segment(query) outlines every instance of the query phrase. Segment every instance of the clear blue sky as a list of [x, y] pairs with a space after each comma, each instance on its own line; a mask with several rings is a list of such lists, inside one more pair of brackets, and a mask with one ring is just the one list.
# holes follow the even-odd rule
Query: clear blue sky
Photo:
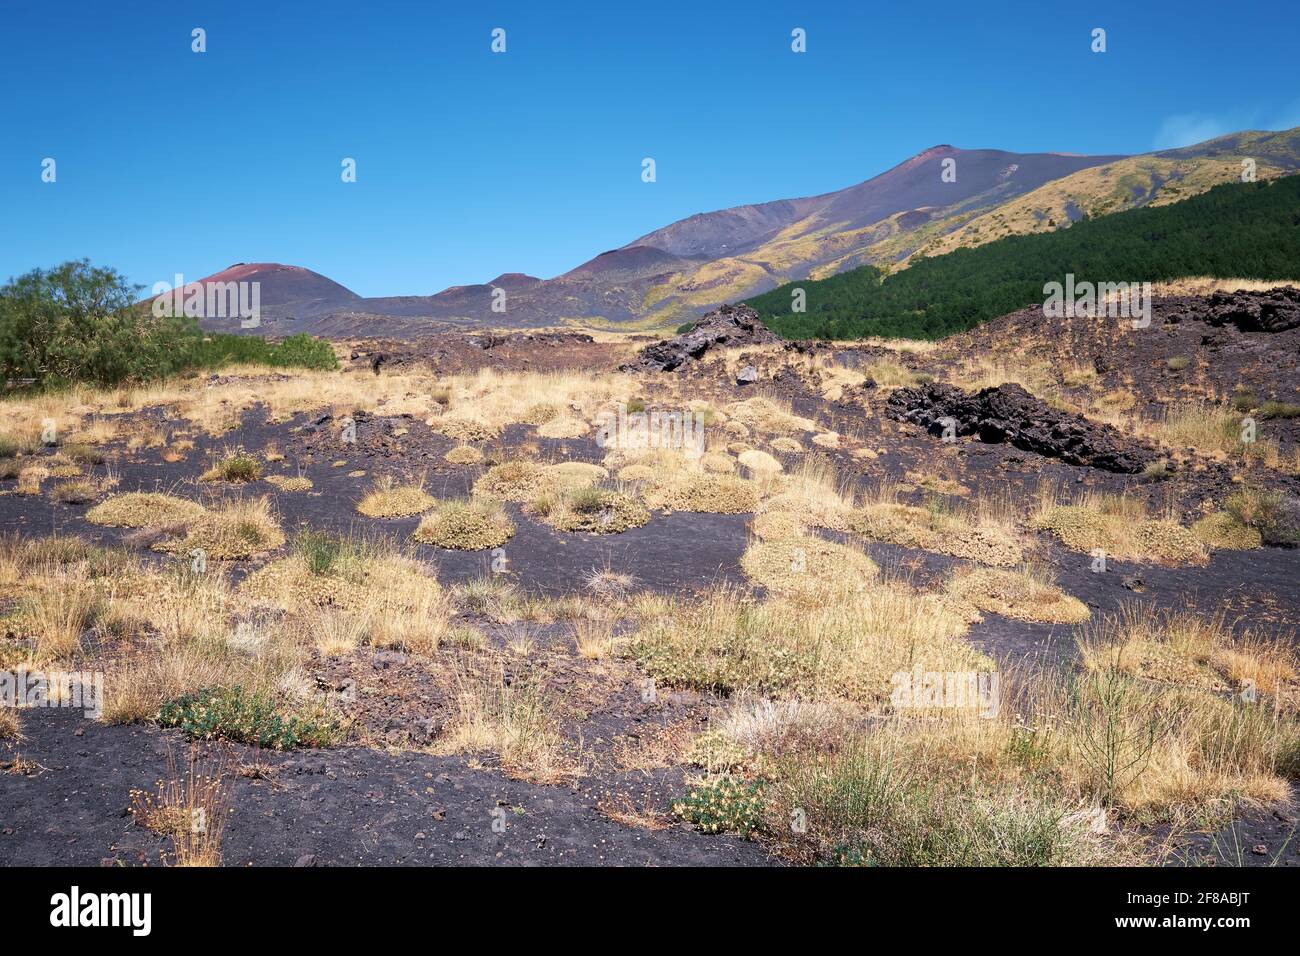
[[[79, 256], [115, 266], [139, 284], [205, 276], [235, 261], [279, 261], [315, 269], [364, 295], [425, 294], [514, 270], [549, 277], [678, 218], [731, 205], [819, 193], [853, 185], [936, 143], [1026, 151], [1141, 152], [1243, 128], [1300, 126], [1300, 11], [1295, 0], [1144, 2], [766, 2], [530, 3], [355, 2], [27, 2], [0, 0], [0, 217], [0, 279]], [[494, 26], [507, 30], [507, 53], [495, 56], [488, 48]], [[1090, 53], [1092, 28], [1107, 29], [1108, 53]], [[340, 182], [342, 158], [357, 159], [358, 183]], [[806, 28], [808, 53], [791, 53], [790, 31]], [[190, 52], [193, 27], [206, 28], [208, 53]], [[641, 159], [656, 159], [658, 182], [641, 182]], [[40, 182], [43, 158], [57, 160], [57, 183]]]

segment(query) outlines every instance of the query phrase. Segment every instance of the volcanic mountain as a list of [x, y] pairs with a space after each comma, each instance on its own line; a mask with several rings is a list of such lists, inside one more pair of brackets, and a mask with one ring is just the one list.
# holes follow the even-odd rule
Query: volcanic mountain
[[690, 320], [723, 302], [737, 302], [793, 280], [822, 278], [868, 263], [890, 270], [904, 268], [913, 257], [938, 255], [1008, 236], [1063, 229], [1079, 219], [1141, 206], [1175, 202], [1203, 192], [1217, 183], [1240, 180], [1247, 160], [1260, 180], [1300, 170], [1300, 128], [1283, 132], [1246, 131], [1184, 148], [1132, 156], [1027, 153], [937, 145], [860, 184], [822, 195], [747, 205], [692, 215], [602, 254], [550, 280], [508, 272], [486, 283], [454, 286], [432, 295], [364, 298], [310, 270], [268, 263], [238, 265], [201, 281], [208, 283], [239, 277], [260, 280], [267, 331], [300, 330], [332, 335], [415, 335], [447, 323], [529, 327], [575, 324], [657, 329]]

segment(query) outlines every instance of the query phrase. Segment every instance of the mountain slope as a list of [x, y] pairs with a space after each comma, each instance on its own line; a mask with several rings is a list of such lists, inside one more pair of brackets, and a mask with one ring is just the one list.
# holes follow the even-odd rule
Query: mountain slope
[[[807, 308], [803, 313], [792, 312], [793, 284], [747, 300], [769, 327], [790, 337], [858, 338], [873, 335], [931, 338], [966, 330], [982, 321], [1044, 301], [1045, 282], [1065, 283], [1067, 273], [1075, 273], [1078, 282], [1159, 282], [1194, 276], [1279, 280], [1300, 278], [1300, 174], [1259, 182], [1222, 184], [1186, 201], [1135, 209], [1081, 221], [1070, 228], [1037, 235], [1012, 236], [942, 256], [917, 260], [911, 267], [886, 276], [870, 265], [822, 280], [799, 280]], [[1128, 321], [1128, 317], [1102, 319], [1098, 322]]]

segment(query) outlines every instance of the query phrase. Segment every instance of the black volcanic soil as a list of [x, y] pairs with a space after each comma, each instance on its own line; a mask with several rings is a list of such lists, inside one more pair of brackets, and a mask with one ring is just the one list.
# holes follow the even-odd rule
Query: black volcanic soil
[[[773, 862], [756, 843], [726, 836], [708, 837], [677, 826], [657, 830], [621, 825], [595, 809], [602, 793], [593, 787], [541, 786], [509, 779], [490, 768], [470, 766], [468, 760], [410, 752], [390, 754], [366, 747], [277, 753], [231, 747], [235, 762], [258, 770], [235, 780], [232, 811], [223, 840], [224, 865], [330, 866], [339, 865], [761, 865]], [[23, 743], [0, 746], [0, 768], [14, 750], [37, 765], [31, 776], [0, 770], [0, 865], [159, 865], [167, 840], [135, 824], [128, 810], [132, 788], [151, 791], [166, 772], [168, 744], [182, 763], [189, 749], [179, 732], [144, 727], [106, 726], [67, 711], [47, 710], [25, 714]], [[636, 780], [636, 792], [653, 803], [664, 801], [664, 779]]]

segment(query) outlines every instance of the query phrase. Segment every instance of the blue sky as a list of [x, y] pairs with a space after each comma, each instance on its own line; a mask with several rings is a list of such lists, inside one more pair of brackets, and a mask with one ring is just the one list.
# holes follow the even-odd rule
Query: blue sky
[[[364, 295], [423, 294], [516, 270], [549, 277], [680, 217], [733, 205], [814, 194], [861, 182], [935, 143], [1025, 151], [1129, 153], [1183, 144], [1235, 129], [1300, 126], [1300, 89], [1294, 64], [1300, 29], [1295, 0], [1146, 2], [906, 3], [548, 3], [334, 2], [0, 2], [0, 87], [5, 91], [0, 142], [0, 279], [80, 256], [117, 267], [142, 285], [209, 274], [237, 261], [279, 261], [315, 269]], [[1094, 26], [1107, 29], [1107, 53], [1089, 50]], [[339, 180], [343, 157], [357, 160], [357, 183]], [[506, 54], [490, 52], [492, 28], [506, 29]], [[807, 54], [792, 54], [790, 32], [807, 30]], [[641, 182], [642, 158], [656, 159], [657, 183]], [[195, 26], [207, 31], [207, 53], [190, 51]], [[45, 157], [57, 161], [57, 182], [40, 182]]]

